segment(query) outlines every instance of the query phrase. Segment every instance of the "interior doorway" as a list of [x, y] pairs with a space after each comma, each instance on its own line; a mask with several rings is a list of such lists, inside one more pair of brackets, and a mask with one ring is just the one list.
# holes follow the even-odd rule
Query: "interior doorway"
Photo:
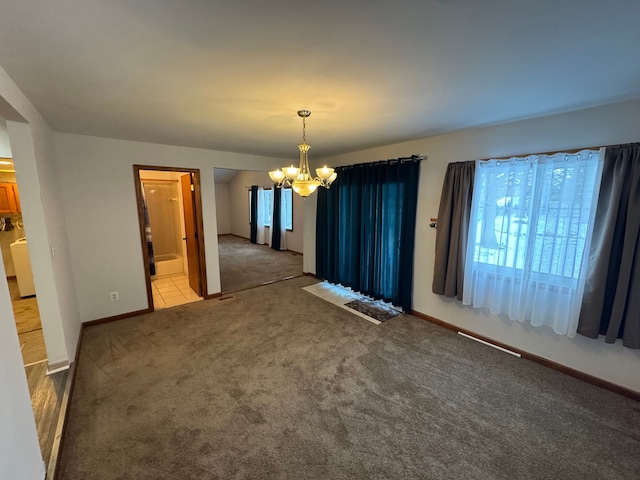
[[[42, 459], [49, 477], [55, 467], [57, 452], [55, 448], [63, 401], [68, 392], [69, 370], [65, 367], [50, 367], [43, 327], [43, 321], [51, 310], [44, 309], [41, 313], [37, 295], [44, 293], [44, 297], [48, 295], [49, 284], [39, 284], [37, 293], [32, 270], [42, 266], [37, 263], [31, 264], [32, 256], [30, 252], [32, 238], [38, 239], [38, 235], [31, 233], [27, 239], [27, 232], [32, 224], [25, 225], [23, 218], [21, 197], [15, 170], [15, 165], [5, 121], [0, 117], [0, 259], [6, 279], [15, 325], [14, 331], [17, 336], [21, 354]], [[26, 184], [24, 191], [29, 193], [30, 177], [23, 177], [20, 189]], [[5, 362], [2, 368], [8, 368]]]
[[[268, 172], [215, 168], [214, 173], [217, 227], [218, 233], [218, 256], [220, 272], [221, 290], [223, 294], [257, 286], [303, 274], [303, 245], [304, 199], [297, 195], [292, 195], [291, 189], [282, 189], [279, 218], [285, 231], [281, 230], [280, 249], [272, 249], [272, 230], [275, 226], [273, 208], [274, 188]], [[258, 186], [257, 204], [261, 204], [261, 235], [256, 235], [256, 243], [251, 243], [251, 210], [252, 186]]]
[[27, 241], [22, 215], [19, 192], [12, 158], [0, 156], [0, 248], [10, 294], [24, 365], [28, 366], [47, 361], [47, 356], [29, 254], [29, 245]]
[[153, 310], [175, 306], [200, 300], [206, 296], [207, 290], [199, 170], [135, 165], [134, 170], [143, 255], [145, 266], [149, 308]]

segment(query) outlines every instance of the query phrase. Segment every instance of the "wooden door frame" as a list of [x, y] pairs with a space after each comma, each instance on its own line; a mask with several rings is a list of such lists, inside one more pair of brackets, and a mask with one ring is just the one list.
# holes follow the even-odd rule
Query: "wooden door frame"
[[142, 188], [140, 177], [140, 171], [145, 170], [164, 171], [189, 174], [193, 174], [193, 182], [195, 193], [196, 221], [196, 227], [198, 231], [198, 254], [199, 272], [202, 295], [203, 299], [212, 298], [208, 294], [206, 270], [206, 261], [204, 235], [201, 192], [200, 173], [200, 169], [159, 166], [143, 165], [133, 164], [134, 176], [134, 182], [140, 231], [141, 247], [142, 249], [148, 302], [148, 306], [151, 312], [155, 310], [153, 300], [149, 262], [149, 257], [147, 247], [145, 229]]

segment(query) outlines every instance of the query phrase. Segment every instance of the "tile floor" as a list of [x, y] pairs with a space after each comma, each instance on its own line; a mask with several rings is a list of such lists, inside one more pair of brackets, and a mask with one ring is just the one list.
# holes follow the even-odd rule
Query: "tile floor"
[[160, 277], [152, 280], [152, 289], [154, 305], [156, 310], [175, 306], [202, 300], [189, 286], [189, 282], [187, 276], [183, 274]]

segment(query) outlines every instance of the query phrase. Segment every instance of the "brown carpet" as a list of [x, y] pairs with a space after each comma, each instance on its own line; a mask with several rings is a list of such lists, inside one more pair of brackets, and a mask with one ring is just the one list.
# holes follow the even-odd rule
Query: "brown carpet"
[[531, 362], [510, 356], [404, 313], [378, 326], [300, 289], [316, 280], [302, 277], [233, 294], [236, 300], [198, 302], [126, 320], [85, 328], [57, 480], [156, 479], [588, 479], [640, 479], [640, 404]]
[[24, 298], [20, 297], [17, 281], [15, 277], [7, 279], [9, 287], [18, 334], [21, 334], [34, 331], [42, 328], [39, 313], [37, 300], [35, 296]]
[[249, 240], [232, 235], [220, 235], [218, 239], [219, 243], [219, 254], [221, 285], [222, 292], [228, 292], [250, 287], [261, 285], [266, 282], [275, 281], [302, 274], [302, 255], [288, 251], [277, 251], [272, 249], [267, 245], [260, 245], [252, 244]]

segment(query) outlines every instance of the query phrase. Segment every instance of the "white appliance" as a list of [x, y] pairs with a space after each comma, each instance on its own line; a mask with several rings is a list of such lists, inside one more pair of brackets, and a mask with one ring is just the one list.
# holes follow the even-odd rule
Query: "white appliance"
[[13, 260], [20, 297], [35, 296], [35, 291], [29, 255], [27, 241], [25, 237], [24, 237], [17, 240], [10, 245], [11, 254]]

